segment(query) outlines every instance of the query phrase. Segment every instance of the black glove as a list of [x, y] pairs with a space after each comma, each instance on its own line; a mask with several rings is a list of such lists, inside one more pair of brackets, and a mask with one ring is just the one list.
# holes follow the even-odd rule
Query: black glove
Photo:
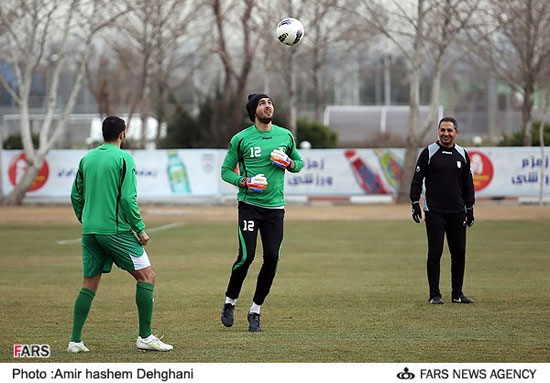
[[422, 212], [419, 201], [416, 201], [412, 203], [412, 216], [413, 220], [417, 223], [420, 223], [422, 218]]
[[464, 223], [464, 225], [469, 227], [473, 226], [474, 222], [474, 218], [473, 207], [469, 207], [471, 208], [466, 208], [466, 215]]

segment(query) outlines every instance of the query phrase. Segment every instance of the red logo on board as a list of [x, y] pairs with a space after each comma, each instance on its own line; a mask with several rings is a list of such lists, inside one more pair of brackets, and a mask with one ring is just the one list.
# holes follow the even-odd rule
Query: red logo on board
[[[8, 177], [12, 185], [15, 186], [17, 183], [23, 176], [28, 166], [24, 152], [14, 157], [10, 163], [8, 169]], [[42, 187], [46, 182], [48, 178], [49, 174], [49, 168], [46, 160], [44, 158], [43, 164], [41, 168], [36, 177], [27, 191], [34, 191]]]
[[470, 162], [471, 170], [473, 177], [475, 191], [479, 191], [487, 187], [493, 178], [494, 170], [492, 163], [488, 156], [481, 152], [475, 151], [469, 151]]

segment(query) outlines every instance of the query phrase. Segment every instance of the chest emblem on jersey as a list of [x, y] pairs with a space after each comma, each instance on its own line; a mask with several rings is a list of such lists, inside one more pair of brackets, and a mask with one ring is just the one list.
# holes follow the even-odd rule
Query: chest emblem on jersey
[[457, 161], [457, 168], [459, 168], [460, 170], [461, 166], [461, 161]]

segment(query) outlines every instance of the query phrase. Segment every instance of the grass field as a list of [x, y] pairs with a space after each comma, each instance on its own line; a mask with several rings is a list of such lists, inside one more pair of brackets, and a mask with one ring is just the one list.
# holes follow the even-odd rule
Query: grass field
[[[60, 245], [55, 242], [79, 237], [79, 225], [67, 223], [0, 222], [0, 316], [3, 332], [0, 342], [0, 362], [11, 362], [13, 343], [51, 344], [51, 362], [438, 362], [550, 362], [550, 220], [478, 221], [469, 231], [465, 285], [465, 293], [476, 301], [473, 305], [450, 304], [450, 268], [447, 248], [442, 259], [441, 289], [447, 304], [440, 306], [428, 305], [425, 271], [426, 243], [424, 227], [409, 220], [287, 220], [281, 261], [272, 291], [262, 309], [262, 333], [252, 334], [247, 331], [246, 311], [249, 307], [261, 259], [260, 246], [237, 305], [235, 324], [230, 330], [223, 327], [219, 317], [231, 266], [236, 256], [236, 225], [231, 217], [221, 222], [192, 220], [169, 230], [152, 233], [148, 251], [157, 274], [153, 328], [176, 348], [170, 353], [144, 353], [136, 351], [137, 313], [134, 301], [135, 283], [128, 274], [118, 269], [104, 276], [83, 334], [91, 353], [70, 355], [65, 352], [71, 328], [73, 303], [81, 284], [81, 261], [79, 243]], [[176, 221], [165, 217], [154, 222], [150, 227]]]

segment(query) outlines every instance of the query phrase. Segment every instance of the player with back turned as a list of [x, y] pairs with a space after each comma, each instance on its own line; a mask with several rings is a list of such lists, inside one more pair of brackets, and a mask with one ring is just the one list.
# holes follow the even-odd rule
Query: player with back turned
[[466, 227], [471, 227], [474, 222], [473, 206], [475, 202], [475, 195], [473, 181], [468, 153], [461, 147], [454, 143], [459, 132], [456, 120], [451, 117], [445, 117], [439, 122], [438, 129], [439, 140], [431, 144], [422, 151], [417, 161], [415, 172], [411, 185], [410, 196], [412, 203], [412, 218], [418, 224], [422, 218], [422, 210], [420, 206], [420, 198], [424, 181], [425, 184], [425, 195], [424, 202], [425, 220], [428, 242], [427, 274], [429, 285], [429, 303], [434, 304], [444, 304], [439, 288], [440, 268], [440, 261], [446, 236], [451, 257], [452, 303], [474, 303], [462, 292], [465, 266], [466, 234]]
[[75, 303], [72, 334], [67, 351], [71, 353], [89, 352], [82, 340], [82, 330], [103, 274], [111, 271], [113, 262], [120, 268], [129, 272], [137, 281], [135, 299], [138, 311], [139, 325], [139, 335], [135, 345], [140, 350], [169, 351], [174, 347], [163, 342], [152, 333], [151, 326], [153, 307], [153, 293], [156, 276], [144, 247], [149, 240], [137, 203], [137, 180], [135, 163], [131, 155], [121, 149], [126, 137], [126, 125], [124, 120], [115, 116], [109, 116], [103, 121], [102, 130], [105, 143], [89, 152], [81, 159], [71, 192], [71, 202], [77, 218], [82, 225], [82, 240], [83, 284]]
[[[261, 331], [260, 322], [260, 308], [269, 293], [276, 272], [280, 254], [283, 235], [284, 205], [284, 171], [299, 172], [303, 166], [303, 162], [296, 148], [294, 137], [290, 131], [272, 124], [274, 106], [271, 98], [264, 94], [250, 94], [246, 108], [251, 121], [255, 123], [232, 137], [221, 171], [221, 175], [223, 180], [238, 187], [238, 239], [239, 249], [237, 259], [233, 265], [226, 293], [226, 298], [221, 317], [224, 326], [231, 327], [234, 321], [234, 309], [249, 267], [255, 256], [258, 230], [261, 236], [263, 248], [263, 262], [259, 274], [251, 308], [248, 313], [249, 331], [254, 332]], [[233, 172], [238, 163], [240, 174]]]

